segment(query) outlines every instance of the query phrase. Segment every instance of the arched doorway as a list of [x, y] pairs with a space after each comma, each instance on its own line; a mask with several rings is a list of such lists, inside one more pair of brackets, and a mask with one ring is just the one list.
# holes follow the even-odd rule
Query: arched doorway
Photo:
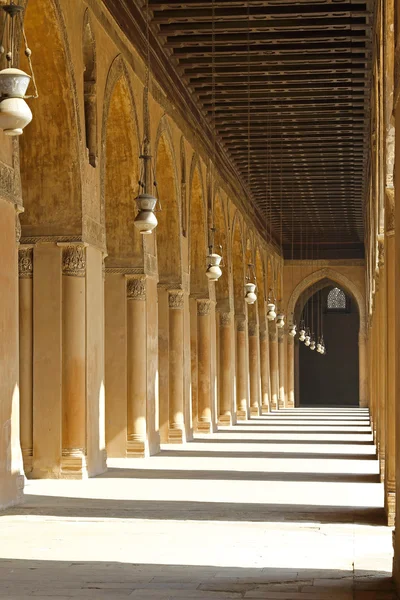
[[[293, 314], [295, 322], [300, 323], [301, 315], [304, 307], [310, 298], [317, 292], [323, 294], [323, 290], [327, 288], [327, 293], [333, 288], [340, 288], [349, 299], [358, 319], [358, 326], [356, 330], [358, 334], [358, 345], [352, 351], [354, 356], [358, 357], [358, 394], [356, 385], [353, 389], [356, 398], [352, 400], [353, 405], [367, 406], [367, 371], [366, 348], [366, 317], [365, 300], [360, 282], [356, 282], [340, 272], [332, 268], [326, 267], [312, 273], [299, 282], [292, 292], [287, 307], [287, 314]], [[287, 358], [288, 362], [288, 394], [294, 398], [296, 407], [300, 405], [300, 347], [301, 343], [296, 335], [293, 344], [288, 344]], [[340, 379], [340, 361], [338, 366], [332, 366], [332, 372]], [[320, 356], [314, 357], [324, 360], [329, 357], [331, 344], [327, 341], [328, 356]], [[345, 346], [346, 341], [342, 340], [341, 345]], [[302, 405], [307, 403], [303, 398]], [[338, 328], [338, 334], [343, 331]], [[335, 405], [340, 406], [340, 400]], [[304, 349], [311, 353], [310, 349]], [[341, 405], [347, 405], [343, 401]]]
[[298, 402], [299, 406], [357, 406], [359, 402], [359, 363], [358, 348], [359, 314], [356, 301], [343, 288], [332, 282], [323, 280], [304, 293], [308, 298], [301, 297], [297, 302], [301, 304], [305, 301], [302, 313], [306, 323], [317, 342], [322, 333], [326, 349], [326, 354], [322, 355], [312, 350], [303, 343], [299, 343], [298, 362], [299, 381]]

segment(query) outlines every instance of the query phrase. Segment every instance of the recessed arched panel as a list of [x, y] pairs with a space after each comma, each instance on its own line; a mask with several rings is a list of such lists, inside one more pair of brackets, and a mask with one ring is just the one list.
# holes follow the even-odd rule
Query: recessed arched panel
[[206, 219], [203, 192], [203, 186], [198, 164], [192, 171], [190, 191], [190, 225], [189, 233], [190, 255], [190, 289], [191, 293], [201, 293], [208, 294], [208, 281], [206, 275], [206, 260], [207, 252], [206, 229]]
[[[40, 235], [63, 236], [80, 235], [82, 230], [82, 208], [79, 131], [77, 102], [75, 94], [75, 87], [69, 65], [67, 41], [64, 34], [62, 19], [56, 4], [49, 0], [29, 0], [25, 17], [25, 28], [33, 56], [37, 57], [35, 64], [35, 74], [40, 98], [30, 102], [33, 114], [33, 121], [26, 128], [20, 140], [20, 154], [22, 189], [25, 211], [20, 217], [24, 236]], [[21, 68], [26, 68], [24, 57], [22, 59]]]
[[159, 138], [158, 145], [156, 152], [156, 175], [158, 195], [163, 209], [157, 213], [158, 223], [156, 231], [158, 262], [158, 267], [160, 282], [164, 282], [181, 283], [180, 223], [177, 196], [177, 190], [174, 160], [170, 143], [166, 139], [165, 135], [162, 134]]
[[226, 224], [222, 200], [219, 194], [217, 194], [214, 200], [214, 214], [215, 240], [214, 252], [222, 255], [224, 264], [222, 268], [222, 275], [215, 285], [216, 296], [218, 307], [222, 310], [229, 310], [229, 272]]
[[236, 212], [233, 224], [232, 251], [233, 280], [234, 292], [235, 314], [244, 314], [244, 290], [245, 276], [244, 263], [245, 259], [242, 233], [239, 219]]
[[85, 14], [83, 33], [83, 63], [84, 109], [85, 135], [86, 154], [89, 164], [95, 168], [97, 165], [97, 154], [98, 156], [97, 142], [97, 66], [96, 45], [88, 10]]
[[135, 197], [138, 191], [139, 167], [138, 163], [139, 149], [138, 138], [130, 93], [126, 79], [122, 76], [117, 81], [112, 92], [106, 125], [105, 160], [105, 206], [106, 240], [108, 256], [106, 260], [108, 266], [115, 266], [128, 267], [142, 264], [142, 240], [140, 235], [133, 224], [136, 212]]

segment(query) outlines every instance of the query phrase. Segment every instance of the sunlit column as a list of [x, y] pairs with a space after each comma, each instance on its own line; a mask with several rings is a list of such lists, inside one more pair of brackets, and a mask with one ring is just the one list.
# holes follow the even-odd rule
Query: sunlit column
[[255, 322], [250, 322], [248, 328], [249, 363], [249, 373], [250, 395], [250, 416], [258, 416], [260, 413], [260, 392], [261, 394], [260, 386], [261, 382], [260, 377], [259, 354], [259, 339], [258, 324]]
[[275, 411], [278, 407], [279, 385], [279, 368], [278, 345], [278, 336], [276, 323], [277, 322], [273, 321], [268, 323], [269, 331], [270, 364], [271, 395], [271, 409]]
[[62, 255], [62, 459], [61, 463], [63, 476], [68, 477], [82, 477], [87, 476], [87, 433], [86, 429], [87, 417], [86, 392], [86, 250], [83, 244], [74, 244], [63, 248]]
[[294, 337], [288, 335], [287, 342], [287, 383], [288, 387], [287, 392], [287, 404], [288, 408], [293, 408], [295, 404], [295, 380], [294, 357], [294, 345], [295, 347]]
[[20, 439], [25, 475], [29, 476], [32, 469], [33, 443], [33, 248], [21, 246], [19, 250], [19, 357], [20, 383]]
[[211, 310], [211, 300], [207, 299], [197, 299], [197, 325], [198, 371], [198, 420], [197, 427], [199, 431], [208, 433], [212, 431], [211, 392], [211, 318], [210, 314]]
[[246, 348], [246, 330], [247, 326], [246, 322], [246, 318], [244, 314], [235, 315], [236, 323], [236, 386], [237, 408], [237, 420], [244, 420], [248, 418], [248, 386], [247, 371]]
[[261, 413], [264, 414], [269, 412], [270, 408], [270, 388], [269, 365], [269, 347], [268, 332], [266, 326], [260, 330], [260, 361], [261, 383]]
[[169, 314], [169, 436], [168, 441], [178, 443], [185, 441], [184, 410], [184, 383], [183, 379], [184, 375], [184, 294], [183, 290], [169, 290], [168, 294]]
[[396, 395], [395, 387], [396, 375], [396, 355], [395, 332], [394, 324], [396, 316], [395, 311], [395, 256], [394, 217], [394, 206], [388, 215], [392, 218], [387, 217], [386, 236], [386, 275], [387, 295], [386, 299], [387, 305], [387, 340], [386, 363], [386, 444], [385, 471], [385, 507], [389, 526], [394, 526], [395, 514], [396, 490]]
[[147, 373], [146, 368], [147, 354], [146, 335], [147, 331], [146, 322], [146, 279], [144, 275], [138, 276], [127, 276], [127, 377], [128, 381], [127, 392], [127, 456], [142, 457], [147, 453], [146, 437], [147, 427], [146, 419], [147, 381]]
[[285, 334], [284, 329], [279, 329], [278, 334], [278, 353], [279, 375], [279, 408], [285, 408], [287, 400], [286, 399], [286, 338]]
[[219, 409], [219, 422], [224, 425], [230, 425], [232, 421], [233, 393], [233, 378], [232, 349], [232, 317], [230, 312], [221, 312], [219, 316], [220, 334], [219, 338], [220, 342], [219, 347], [219, 375], [220, 381], [219, 394], [220, 398]]

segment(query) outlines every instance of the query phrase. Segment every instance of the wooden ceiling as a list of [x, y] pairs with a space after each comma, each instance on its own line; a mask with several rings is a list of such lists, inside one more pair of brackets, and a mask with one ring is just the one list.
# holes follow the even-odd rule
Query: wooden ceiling
[[[371, 43], [373, 15], [373, 0], [232, 0], [148, 0], [152, 27], [152, 50], [163, 54], [199, 111], [205, 132], [215, 127], [217, 134], [217, 153], [223, 154], [237, 174], [268, 237], [272, 227], [274, 240], [282, 243], [287, 257], [292, 256], [292, 244], [295, 256], [311, 257], [308, 246], [318, 244], [320, 257], [346, 256], [359, 258], [363, 253], [363, 209], [368, 167], [370, 90], [371, 86]], [[133, 0], [104, 0], [127, 31], [126, 14], [135, 20], [135, 10], [144, 13], [144, 7]], [[124, 15], [114, 10], [117, 3], [124, 5]]]

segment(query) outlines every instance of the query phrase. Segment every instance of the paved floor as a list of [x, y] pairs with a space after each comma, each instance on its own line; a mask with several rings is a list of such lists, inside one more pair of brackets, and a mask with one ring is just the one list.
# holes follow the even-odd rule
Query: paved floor
[[26, 504], [0, 516], [0, 597], [12, 600], [43, 599], [146, 599], [229, 600], [238, 599], [305, 600], [388, 600], [394, 598], [390, 576], [392, 554], [390, 529], [384, 526], [383, 497], [367, 413], [361, 409], [314, 410], [298, 409], [282, 411], [225, 429], [210, 437], [200, 436], [184, 447], [165, 447], [160, 455], [146, 460], [109, 461], [111, 468], [104, 476], [84, 482], [69, 481], [32, 481], [27, 484]]

